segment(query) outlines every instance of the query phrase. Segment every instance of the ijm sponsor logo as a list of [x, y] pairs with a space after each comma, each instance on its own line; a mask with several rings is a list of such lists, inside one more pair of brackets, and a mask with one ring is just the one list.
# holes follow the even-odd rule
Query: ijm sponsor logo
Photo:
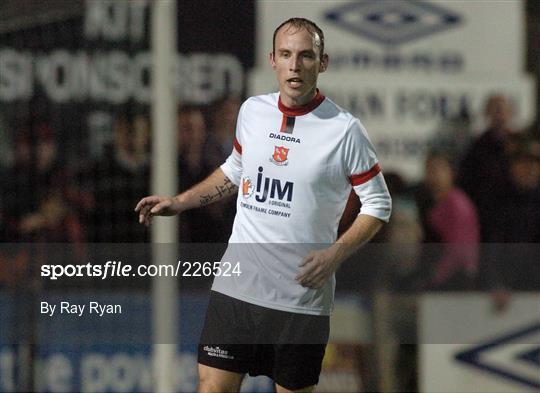
[[[273, 178], [265, 177], [263, 173], [263, 168], [261, 165], [258, 169], [258, 173], [255, 188], [255, 199], [259, 202], [264, 202], [267, 200], [274, 200], [292, 202], [293, 190], [294, 183], [289, 181], [282, 182], [281, 180]], [[251, 197], [254, 192], [252, 183], [250, 177], [244, 177], [242, 181], [242, 193], [245, 199]]]
[[325, 11], [324, 18], [334, 24], [343, 29], [384, 45], [397, 45], [423, 38], [436, 33], [453, 28], [462, 23], [462, 16], [439, 5], [425, 1], [415, 0], [369, 0], [361, 2], [353, 2]]

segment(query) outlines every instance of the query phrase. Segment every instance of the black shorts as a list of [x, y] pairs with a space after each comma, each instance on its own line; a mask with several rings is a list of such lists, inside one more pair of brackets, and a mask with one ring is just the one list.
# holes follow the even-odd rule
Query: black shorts
[[252, 376], [265, 375], [284, 388], [294, 390], [316, 385], [318, 381], [329, 333], [329, 317], [287, 312], [254, 305], [211, 290], [209, 304], [198, 350], [198, 362], [203, 365]]

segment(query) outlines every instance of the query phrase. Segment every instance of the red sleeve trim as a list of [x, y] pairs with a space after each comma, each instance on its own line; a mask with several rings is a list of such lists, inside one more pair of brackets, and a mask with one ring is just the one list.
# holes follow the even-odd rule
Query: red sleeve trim
[[234, 147], [239, 154], [242, 154], [242, 147], [236, 138], [235, 138], [233, 143], [234, 145]]
[[381, 170], [381, 169], [378, 163], [372, 167], [372, 168], [365, 172], [359, 174], [351, 175], [350, 179], [352, 186], [357, 186], [365, 183], [370, 180], [378, 174]]

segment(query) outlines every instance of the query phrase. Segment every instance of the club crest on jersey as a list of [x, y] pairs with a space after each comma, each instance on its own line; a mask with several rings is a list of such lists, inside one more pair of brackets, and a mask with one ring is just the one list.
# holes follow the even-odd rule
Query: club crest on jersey
[[248, 177], [244, 177], [242, 180], [242, 194], [245, 199], [250, 198], [254, 191], [254, 187], [250, 178]]
[[274, 163], [275, 165], [282, 166], [288, 165], [288, 153], [290, 149], [283, 146], [275, 146], [274, 152], [271, 158], [270, 157], [270, 162]]

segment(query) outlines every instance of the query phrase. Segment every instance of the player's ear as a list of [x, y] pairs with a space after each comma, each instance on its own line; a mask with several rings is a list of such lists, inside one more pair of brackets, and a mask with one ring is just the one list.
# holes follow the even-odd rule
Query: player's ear
[[329, 62], [329, 58], [328, 54], [323, 54], [320, 64], [320, 67], [319, 72], [325, 72], [328, 67]]
[[274, 52], [272, 50], [269, 54], [269, 60], [270, 64], [274, 70], [276, 67]]

